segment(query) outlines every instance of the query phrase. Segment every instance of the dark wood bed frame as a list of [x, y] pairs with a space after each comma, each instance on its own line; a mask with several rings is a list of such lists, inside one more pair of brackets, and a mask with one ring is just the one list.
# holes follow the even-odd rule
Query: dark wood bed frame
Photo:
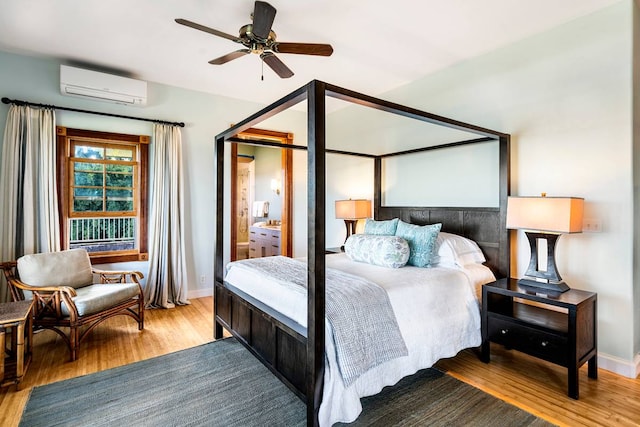
[[[485, 254], [488, 265], [498, 278], [509, 277], [510, 242], [506, 224], [506, 202], [510, 191], [509, 170], [509, 135], [421, 111], [314, 80], [227, 130], [216, 136], [216, 238], [214, 274], [215, 278], [214, 305], [215, 339], [222, 338], [224, 328], [234, 336], [307, 404], [307, 425], [318, 426], [318, 411], [321, 404], [324, 372], [325, 324], [325, 179], [326, 153], [333, 153], [369, 157], [374, 161], [374, 218], [380, 220], [398, 217], [407, 222], [418, 224], [443, 223], [442, 230], [467, 237], [477, 242]], [[308, 146], [286, 145], [264, 140], [252, 140], [251, 144], [307, 150], [308, 166], [308, 329], [303, 327], [224, 281], [224, 238], [223, 220], [225, 211], [224, 187], [225, 177], [224, 163], [225, 143], [248, 143], [236, 136], [241, 132], [306, 99], [307, 103]], [[485, 142], [499, 141], [499, 206], [486, 208], [410, 207], [382, 207], [382, 160], [388, 157]], [[440, 145], [381, 155], [375, 155], [327, 149], [325, 138], [325, 96], [333, 97], [390, 113], [477, 134], [478, 138], [463, 141], [447, 142]]]

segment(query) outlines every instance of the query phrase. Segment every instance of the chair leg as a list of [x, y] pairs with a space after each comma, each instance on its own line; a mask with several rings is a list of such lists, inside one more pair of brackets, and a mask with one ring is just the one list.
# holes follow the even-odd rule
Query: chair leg
[[71, 356], [71, 361], [75, 361], [77, 359], [78, 355], [78, 349], [79, 345], [78, 338], [78, 327], [76, 326], [70, 326], [70, 335], [69, 340], [70, 340], [69, 344]]
[[138, 311], [139, 316], [138, 327], [139, 331], [144, 329], [144, 313], [145, 309], [144, 304], [144, 300], [141, 295], [138, 300], [139, 304]]

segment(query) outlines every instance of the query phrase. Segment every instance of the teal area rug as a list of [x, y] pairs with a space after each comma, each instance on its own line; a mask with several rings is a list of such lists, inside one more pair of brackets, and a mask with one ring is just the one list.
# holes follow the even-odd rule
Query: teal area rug
[[226, 339], [185, 350], [92, 374], [34, 388], [24, 411], [20, 426], [231, 426], [243, 427], [248, 426], [306, 425], [306, 408], [302, 401], [295, 395], [235, 339]]
[[459, 426], [472, 427], [496, 426], [505, 427], [544, 427], [553, 425], [539, 418], [435, 369], [426, 369], [403, 379], [392, 387], [385, 387], [379, 394], [361, 399], [363, 411], [355, 422], [348, 424], [335, 424], [334, 426], [360, 427], [365, 426], [398, 426], [409, 427], [428, 426], [455, 427]]
[[[303, 403], [265, 367], [234, 339], [225, 339], [193, 348], [100, 372], [34, 388], [22, 416], [20, 426], [249, 426], [306, 426], [306, 409]], [[363, 400], [364, 411], [353, 425], [406, 426], [539, 426], [550, 425], [536, 417], [434, 369], [427, 369], [403, 380], [395, 386], [385, 388], [380, 394]]]

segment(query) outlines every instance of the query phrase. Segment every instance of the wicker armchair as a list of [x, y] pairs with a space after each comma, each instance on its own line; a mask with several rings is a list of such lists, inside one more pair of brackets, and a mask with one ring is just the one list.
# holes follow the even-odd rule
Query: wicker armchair
[[[58, 252], [26, 255], [15, 261], [0, 264], [8, 283], [13, 301], [25, 300], [25, 297], [35, 299], [33, 328], [44, 328], [53, 330], [61, 336], [68, 345], [72, 362], [77, 359], [80, 344], [95, 327], [103, 321], [116, 315], [128, 315], [137, 321], [139, 330], [144, 329], [144, 301], [142, 288], [139, 281], [143, 276], [141, 272], [129, 271], [105, 271], [93, 269], [87, 252], [83, 248]], [[68, 336], [61, 328], [69, 328]]]

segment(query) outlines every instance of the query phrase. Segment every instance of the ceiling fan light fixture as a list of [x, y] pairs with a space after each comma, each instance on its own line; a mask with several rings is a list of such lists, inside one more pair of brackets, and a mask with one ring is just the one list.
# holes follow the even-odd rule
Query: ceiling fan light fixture
[[293, 72], [273, 53], [295, 54], [325, 56], [331, 56], [333, 49], [330, 44], [307, 43], [277, 43], [276, 34], [271, 28], [276, 14], [276, 9], [265, 1], [255, 1], [254, 12], [250, 15], [253, 23], [241, 26], [238, 37], [207, 27], [185, 19], [175, 19], [176, 23], [242, 44], [246, 49], [237, 50], [208, 62], [213, 65], [221, 65], [250, 53], [260, 54], [262, 60], [282, 78], [287, 78], [293, 76]]

